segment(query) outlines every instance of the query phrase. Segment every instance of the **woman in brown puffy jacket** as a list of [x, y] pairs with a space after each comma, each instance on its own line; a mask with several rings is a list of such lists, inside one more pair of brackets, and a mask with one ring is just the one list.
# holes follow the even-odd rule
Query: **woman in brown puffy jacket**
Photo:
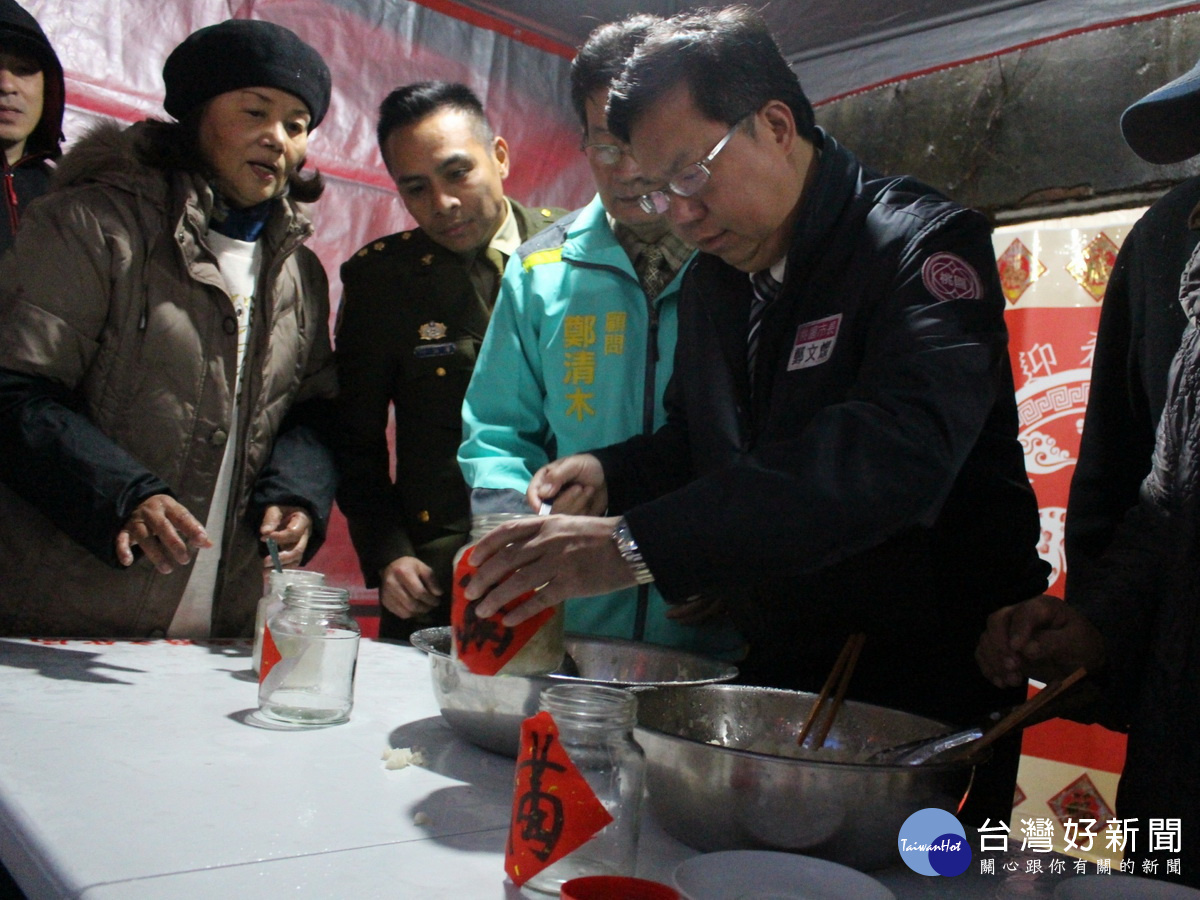
[[332, 460], [320, 436], [326, 403], [337, 391], [329, 343], [327, 281], [316, 257], [302, 245], [313, 229], [298, 203], [320, 197], [320, 176], [301, 177], [309, 133], [327, 112], [330, 74], [319, 54], [286, 28], [262, 21], [232, 20], [197, 31], [172, 52], [164, 68], [165, 108], [177, 121], [100, 126], [64, 156], [49, 193], [30, 209], [0, 278], [0, 635], [199, 637], [249, 635], [262, 585], [262, 541], [276, 539], [286, 564], [305, 562], [319, 545], [335, 488]]

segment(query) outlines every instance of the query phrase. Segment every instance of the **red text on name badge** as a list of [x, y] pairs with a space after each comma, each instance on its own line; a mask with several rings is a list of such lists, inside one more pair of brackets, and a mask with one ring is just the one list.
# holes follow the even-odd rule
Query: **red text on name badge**
[[834, 348], [842, 319], [841, 313], [801, 324], [797, 330], [794, 344], [787, 368], [788, 372], [821, 364], [828, 360]]

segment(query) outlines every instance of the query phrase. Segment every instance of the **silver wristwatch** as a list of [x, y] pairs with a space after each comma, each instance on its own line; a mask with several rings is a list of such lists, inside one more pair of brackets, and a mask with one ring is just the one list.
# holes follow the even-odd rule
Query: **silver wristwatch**
[[653, 582], [654, 578], [643, 558], [641, 553], [624, 517], [621, 517], [614, 529], [611, 536], [621, 556], [633, 571], [637, 584], [643, 584]]

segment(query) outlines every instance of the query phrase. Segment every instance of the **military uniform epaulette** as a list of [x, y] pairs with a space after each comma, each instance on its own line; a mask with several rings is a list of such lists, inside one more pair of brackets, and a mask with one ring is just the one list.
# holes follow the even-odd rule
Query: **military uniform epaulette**
[[359, 249], [350, 259], [346, 260], [346, 265], [356, 263], [361, 260], [368, 261], [380, 255], [392, 256], [413, 253], [419, 249], [426, 254], [433, 249], [443, 249], [429, 238], [419, 227], [406, 231], [395, 233], [374, 239]]

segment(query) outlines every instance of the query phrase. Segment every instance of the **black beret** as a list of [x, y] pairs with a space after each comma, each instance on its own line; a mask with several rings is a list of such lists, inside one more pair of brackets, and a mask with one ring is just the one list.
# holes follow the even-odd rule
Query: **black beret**
[[163, 108], [175, 118], [180, 119], [197, 106], [221, 94], [247, 87], [271, 87], [290, 93], [305, 102], [311, 116], [310, 131], [320, 123], [328, 109], [331, 90], [331, 74], [320, 54], [287, 28], [262, 20], [234, 19], [197, 30], [176, 47], [167, 58], [163, 71], [166, 93]]

